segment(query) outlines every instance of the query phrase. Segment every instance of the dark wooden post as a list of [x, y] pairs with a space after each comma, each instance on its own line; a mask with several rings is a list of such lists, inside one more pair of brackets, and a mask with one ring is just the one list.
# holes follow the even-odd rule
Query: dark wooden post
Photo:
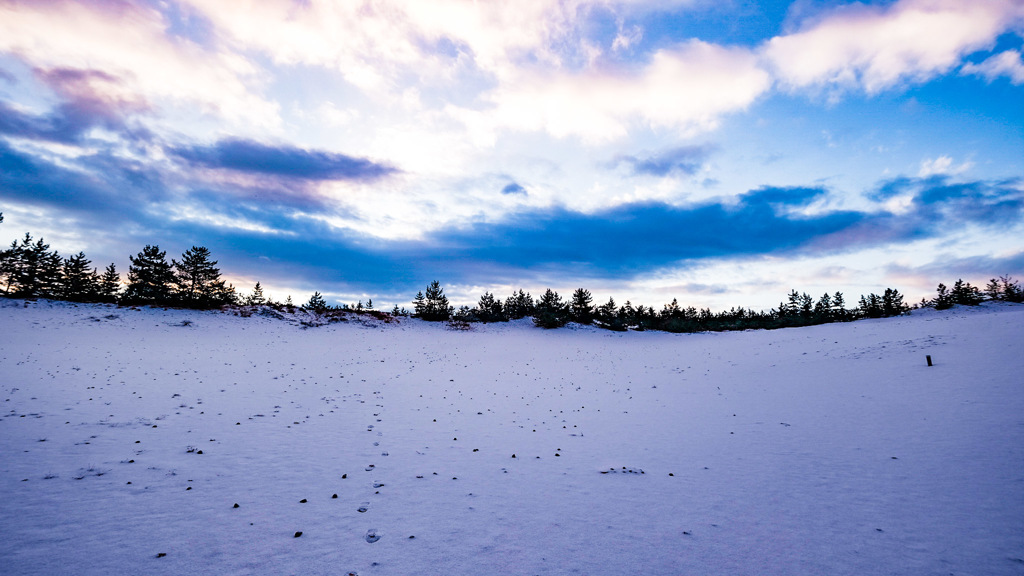
[[931, 367], [932, 365], [933, 367], [932, 359], [930, 355], [926, 355], [927, 366]]

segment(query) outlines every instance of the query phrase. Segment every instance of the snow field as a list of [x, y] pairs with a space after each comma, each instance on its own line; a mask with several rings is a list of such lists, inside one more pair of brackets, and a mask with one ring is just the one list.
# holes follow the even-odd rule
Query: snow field
[[1024, 358], [1021, 354], [1023, 306], [993, 306], [798, 329], [711, 334], [612, 333], [589, 328], [543, 331], [524, 323], [478, 325], [466, 333], [407, 319], [396, 325], [335, 324], [307, 330], [286, 321], [207, 312], [1, 301], [0, 373], [0, 573], [9, 574], [347, 574], [1024, 574]]

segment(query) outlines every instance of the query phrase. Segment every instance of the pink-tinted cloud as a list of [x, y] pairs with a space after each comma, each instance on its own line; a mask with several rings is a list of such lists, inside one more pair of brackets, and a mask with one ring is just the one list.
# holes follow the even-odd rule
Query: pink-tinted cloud
[[122, 2], [80, 2], [52, 0], [43, 2], [0, 2], [0, 52], [12, 53], [33, 68], [60, 93], [77, 101], [86, 101], [98, 106], [130, 104], [128, 109], [164, 104], [193, 106], [222, 118], [272, 126], [276, 121], [276, 106], [253, 94], [249, 85], [258, 82], [258, 70], [242, 57], [224, 52], [210, 52], [191, 42], [167, 34], [168, 24], [159, 12], [140, 3]]
[[715, 128], [721, 116], [744, 109], [771, 87], [770, 75], [759, 67], [757, 57], [747, 49], [727, 48], [695, 40], [674, 48], [656, 52], [647, 64], [637, 71], [597, 69], [579, 73], [561, 71], [523, 74], [517, 81], [504, 84], [486, 96], [495, 107], [482, 115], [467, 111], [453, 112], [476, 130], [484, 134], [489, 130], [502, 129], [545, 131], [556, 137], [577, 136], [586, 141], [606, 141], [624, 137], [637, 125], [676, 130], [682, 135], [692, 135]]
[[803, 27], [798, 32], [773, 38], [766, 45], [764, 54], [779, 79], [792, 88], [822, 87], [844, 89], [859, 88], [869, 93], [876, 93], [906, 81], [918, 82], [949, 72], [960, 65], [965, 55], [993, 45], [998, 35], [1022, 23], [1024, 4], [1016, 0], [901, 0], [893, 5], [884, 7], [855, 4], [843, 7]]
[[973, 74], [982, 76], [991, 81], [1004, 76], [1008, 78], [1012, 84], [1017, 85], [1024, 84], [1024, 61], [1020, 52], [1016, 50], [1007, 50], [991, 57], [978, 64], [971, 63], [965, 64], [961, 70], [962, 74]]

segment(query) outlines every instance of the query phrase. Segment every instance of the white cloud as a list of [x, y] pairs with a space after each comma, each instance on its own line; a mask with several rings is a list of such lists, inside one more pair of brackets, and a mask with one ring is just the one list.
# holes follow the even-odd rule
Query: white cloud
[[627, 50], [632, 46], [641, 41], [643, 37], [643, 29], [639, 26], [633, 26], [627, 30], [620, 29], [612, 45], [612, 49], [616, 51], [621, 50]]
[[[299, 63], [336, 68], [362, 86], [369, 87], [368, 77], [376, 75], [379, 88], [401, 71], [412, 71], [428, 77], [449, 66], [463, 64], [463, 59], [446, 60], [435, 52], [437, 42], [447, 40], [477, 67], [501, 77], [515, 69], [518, 62], [526, 60], [561, 67], [567, 57], [586, 57], [589, 47], [579, 31], [589, 12], [597, 7], [631, 13], [674, 5], [691, 4], [694, 0], [521, 0], [514, 2], [482, 2], [471, 0], [378, 0], [372, 3], [355, 0], [307, 0], [301, 3], [290, 0], [185, 0], [243, 48], [264, 50], [279, 63]], [[623, 37], [635, 42], [637, 30], [632, 30]]]
[[0, 5], [0, 51], [16, 54], [44, 74], [71, 70], [85, 73], [77, 78], [75, 88], [105, 102], [127, 105], [127, 109], [138, 110], [154, 106], [187, 104], [229, 120], [267, 126], [277, 124], [277, 106], [251, 93], [247, 84], [259, 82], [259, 71], [243, 58], [230, 54], [208, 52], [185, 40], [168, 38], [165, 24], [159, 12], [132, 4], [85, 4], [69, 2], [17, 3]]
[[1024, 64], [1021, 53], [1015, 50], [1008, 50], [990, 57], [979, 64], [967, 63], [961, 68], [961, 73], [979, 75], [991, 81], [1001, 76], [1007, 76], [1012, 84], [1017, 85], [1024, 84]]
[[780, 80], [794, 88], [821, 86], [833, 88], [860, 88], [871, 94], [907, 81], [923, 81], [957, 67], [965, 55], [993, 44], [997, 36], [1020, 22], [1024, 15], [1024, 4], [1016, 0], [902, 0], [889, 7], [874, 7], [855, 4], [841, 8], [795, 33], [774, 38], [767, 43], [763, 52]]
[[965, 172], [973, 167], [973, 163], [966, 161], [958, 165], [954, 165], [953, 159], [949, 156], [944, 155], [933, 159], [925, 159], [921, 163], [918, 175], [923, 178], [935, 175], [957, 175]]
[[656, 128], [670, 128], [686, 136], [715, 128], [721, 115], [744, 109], [769, 88], [771, 83], [768, 73], [758, 67], [756, 56], [743, 49], [730, 49], [698, 41], [692, 41], [674, 49], [657, 51], [648, 64], [638, 71], [591, 70], [581, 73], [569, 72], [529, 73], [494, 90], [487, 97], [496, 107], [483, 118], [475, 114], [466, 115], [477, 128], [490, 122], [492, 127], [528, 131], [545, 131], [556, 137], [577, 136], [589, 142], [607, 141], [626, 136], [632, 124], [638, 122]]

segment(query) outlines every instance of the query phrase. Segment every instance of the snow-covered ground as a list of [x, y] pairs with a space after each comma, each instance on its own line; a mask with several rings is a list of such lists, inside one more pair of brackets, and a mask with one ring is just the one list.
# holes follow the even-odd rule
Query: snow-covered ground
[[829, 574], [1024, 574], [1024, 306], [1000, 305], [798, 329], [706, 334], [614, 333], [587, 328], [544, 331], [523, 323], [476, 326], [466, 333], [407, 319], [396, 325], [345, 323], [307, 329], [284, 320], [219, 313], [3, 300], [0, 311], [0, 574]]

